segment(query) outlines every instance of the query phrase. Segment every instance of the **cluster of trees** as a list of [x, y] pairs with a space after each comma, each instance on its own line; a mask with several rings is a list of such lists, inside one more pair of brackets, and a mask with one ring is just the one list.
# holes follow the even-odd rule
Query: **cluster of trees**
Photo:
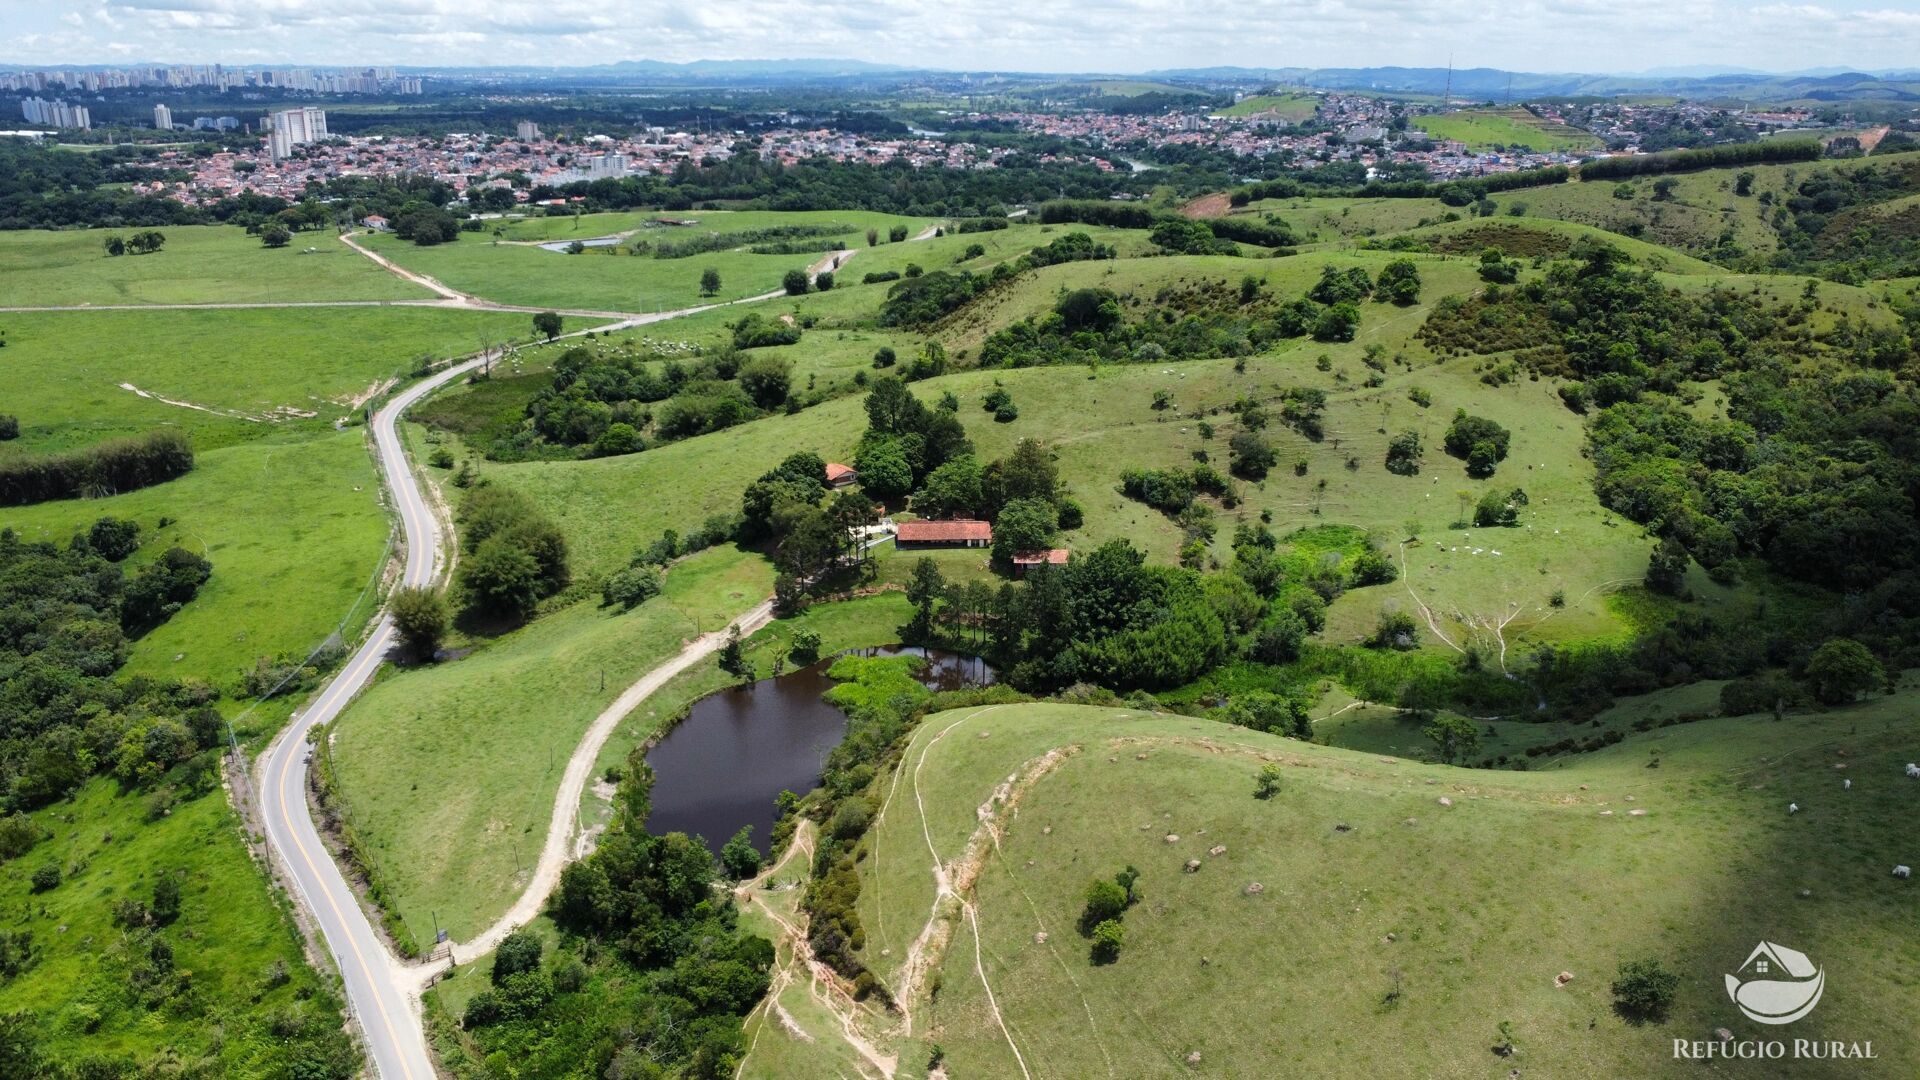
[[[1042, 224], [1076, 223], [1119, 228], [1151, 230], [1156, 244], [1173, 251], [1195, 254], [1219, 252], [1235, 254], [1234, 241], [1279, 249], [1294, 245], [1296, 237], [1282, 220], [1241, 216], [1195, 220], [1154, 210], [1138, 203], [1076, 200], [1056, 200], [1041, 205], [1038, 216]], [[1225, 242], [1227, 247], [1216, 246], [1215, 241]]]
[[136, 490], [177, 478], [191, 470], [195, 459], [188, 436], [176, 430], [160, 429], [142, 436], [113, 440], [69, 451], [35, 455], [14, 455], [0, 461], [0, 505], [25, 505], [51, 500], [82, 497], [98, 497]]
[[1595, 159], [1581, 164], [1579, 171], [1581, 181], [1616, 180], [1638, 176], [1686, 172], [1750, 164], [1772, 164], [1819, 160], [1824, 152], [1820, 142], [1808, 139], [1770, 139], [1747, 143], [1738, 143], [1641, 155], [1622, 155]]
[[1477, 478], [1491, 477], [1499, 464], [1507, 455], [1511, 437], [1510, 431], [1493, 420], [1468, 414], [1464, 409], [1458, 409], [1444, 436], [1443, 444], [1447, 453], [1466, 462], [1468, 475]]
[[885, 374], [873, 381], [864, 406], [869, 423], [854, 454], [863, 489], [872, 497], [886, 503], [898, 500], [921, 488], [931, 475], [949, 462], [972, 454], [973, 447], [957, 414], [958, 401], [951, 407], [930, 407], [913, 395], [901, 378]]
[[549, 902], [549, 912], [562, 936], [551, 958], [537, 936], [522, 930], [508, 936], [497, 949], [488, 987], [471, 997], [461, 1020], [483, 1060], [511, 1060], [530, 1075], [562, 1075], [586, 1069], [594, 1075], [731, 1077], [746, 1049], [740, 1022], [767, 990], [774, 952], [771, 942], [740, 929], [736, 911], [724, 892], [715, 890], [715, 862], [700, 840], [678, 833], [652, 837], [646, 830], [653, 774], [637, 751], [622, 768], [612, 822], [591, 856], [567, 865]]
[[556, 524], [528, 497], [514, 489], [484, 483], [469, 490], [457, 514], [462, 553], [457, 582], [465, 613], [489, 620], [520, 621], [531, 616], [541, 600], [560, 591], [571, 581], [566, 540]]
[[0, 530], [0, 811], [33, 809], [68, 795], [96, 771], [110, 772], [133, 788], [177, 787], [196, 792], [215, 786], [217, 769], [211, 751], [224, 731], [224, 721], [209, 705], [217, 694], [211, 687], [138, 677], [117, 681], [113, 676], [127, 658], [130, 641], [164, 622], [194, 598], [211, 573], [210, 563], [185, 549], [172, 548], [130, 574], [124, 562], [137, 548], [138, 528], [132, 523], [105, 517], [64, 545], [25, 542], [11, 530]]
[[830, 571], [843, 564], [860, 561], [864, 528], [874, 522], [877, 508], [871, 499], [859, 492], [843, 489], [829, 500], [825, 461], [810, 451], [792, 454], [779, 465], [760, 477], [743, 491], [737, 536], [742, 542], [770, 544], [779, 573], [775, 585], [776, 603], [783, 613], [790, 614], [804, 608], [808, 591], [822, 584]]
[[132, 254], [134, 255], [152, 253], [161, 250], [165, 243], [165, 235], [157, 230], [145, 230], [126, 236], [115, 234], [103, 238], [102, 245], [105, 254], [110, 257]]
[[1920, 273], [1920, 228], [1915, 228], [1917, 214], [1910, 208], [1890, 211], [1884, 204], [1920, 192], [1920, 162], [1902, 162], [1809, 171], [1776, 207], [1771, 219], [1781, 243], [1771, 262], [1776, 268], [1814, 271], [1833, 279], [1854, 283]]
[[1436, 198], [1451, 206], [1469, 206], [1495, 192], [1561, 184], [1569, 180], [1572, 172], [1563, 165], [1441, 182], [1429, 182], [1422, 179], [1404, 179], [1364, 182], [1364, 170], [1331, 168], [1310, 169], [1239, 188], [1230, 193], [1231, 204], [1237, 207], [1265, 199], [1287, 199], [1308, 196], [1334, 196], [1354, 198]]
[[1117, 960], [1125, 938], [1123, 920], [1126, 911], [1140, 901], [1141, 895], [1137, 885], [1140, 873], [1134, 866], [1129, 865], [1109, 879], [1094, 879], [1085, 891], [1085, 903], [1078, 922], [1080, 932], [1090, 940], [1090, 960], [1096, 965], [1112, 963]]
[[577, 447], [597, 457], [645, 450], [649, 436], [665, 442], [727, 428], [790, 405], [792, 361], [778, 355], [746, 356], [744, 350], [798, 339], [800, 328], [751, 314], [734, 326], [735, 347], [721, 347], [687, 362], [673, 358], [661, 364], [647, 358], [582, 347], [570, 349], [555, 362], [553, 381], [527, 401], [524, 424], [486, 440], [486, 454], [498, 460], [516, 460], [540, 455], [542, 446]]

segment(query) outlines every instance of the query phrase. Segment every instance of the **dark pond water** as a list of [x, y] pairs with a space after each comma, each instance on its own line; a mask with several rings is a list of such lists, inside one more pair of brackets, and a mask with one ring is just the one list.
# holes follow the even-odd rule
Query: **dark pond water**
[[[701, 837], [714, 852], [745, 824], [753, 826], [753, 840], [765, 855], [776, 815], [775, 801], [782, 789], [804, 794], [818, 782], [826, 755], [845, 737], [846, 715], [821, 698], [835, 683], [825, 675], [832, 659], [780, 676], [711, 695], [695, 703], [687, 716], [646, 755], [655, 773], [649, 829], [657, 834], [679, 831]], [[929, 660], [920, 681], [934, 690], [953, 690], [993, 683], [995, 671], [979, 659], [915, 647], [894, 646], [860, 651], [864, 655], [918, 655]]]

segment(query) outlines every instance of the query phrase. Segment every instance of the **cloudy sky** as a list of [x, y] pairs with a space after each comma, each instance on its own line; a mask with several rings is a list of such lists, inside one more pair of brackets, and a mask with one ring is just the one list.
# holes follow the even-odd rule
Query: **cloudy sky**
[[1631, 72], [1673, 65], [1727, 65], [1779, 71], [1825, 66], [1880, 68], [1920, 66], [1920, 4], [1913, 0], [1821, 0], [1807, 3], [1695, 0], [1029, 0], [557, 0], [0, 0], [0, 62], [42, 65], [146, 61], [179, 62], [450, 65], [602, 62], [625, 59], [847, 58], [952, 68], [1046, 71], [1127, 71], [1220, 64], [1255, 66], [1443, 66], [1451, 51], [1457, 64], [1536, 71]]

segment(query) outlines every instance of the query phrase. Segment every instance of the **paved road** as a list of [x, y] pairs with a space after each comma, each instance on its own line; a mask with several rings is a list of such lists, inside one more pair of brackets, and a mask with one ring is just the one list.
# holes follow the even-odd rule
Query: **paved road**
[[[259, 799], [268, 845], [337, 962], [351, 1014], [358, 1020], [375, 1073], [384, 1080], [433, 1080], [435, 1074], [416, 999], [430, 972], [426, 965], [409, 965], [388, 951], [320, 837], [306, 806], [309, 731], [336, 718], [375, 675], [396, 639], [390, 615], [383, 611], [370, 636], [306, 708], [297, 715], [257, 762]], [[435, 580], [442, 538], [440, 525], [413, 475], [396, 424], [407, 409], [427, 395], [482, 364], [478, 356], [455, 365], [397, 394], [373, 415], [372, 425], [379, 463], [404, 529], [406, 558], [400, 585], [427, 586]], [[554, 875], [533, 882], [513, 910], [475, 943], [454, 949], [463, 961], [490, 949], [516, 916], [538, 911], [570, 849], [579, 794], [563, 787], [542, 859], [553, 853]], [[664, 680], [718, 646], [718, 635], [708, 635], [630, 688], [596, 723], [569, 763], [570, 775], [579, 761], [589, 767], [612, 725]], [[666, 312], [616, 315], [620, 321], [593, 330], [615, 330], [665, 321], [720, 307], [775, 299], [785, 294], [773, 292], [740, 300]], [[809, 268], [810, 275], [842, 264], [855, 253], [829, 253]], [[765, 603], [739, 620], [749, 632], [771, 615]], [[465, 300], [442, 299], [434, 304], [467, 304]], [[392, 267], [349, 240], [350, 246]], [[931, 228], [914, 239], [930, 238]]]
[[[431, 1080], [436, 1074], [429, 1057], [419, 1015], [403, 989], [396, 962], [364, 914], [357, 899], [320, 838], [306, 805], [309, 729], [332, 721], [375, 674], [395, 640], [391, 618], [384, 611], [370, 636], [312, 703], [299, 714], [259, 760], [259, 789], [268, 842], [333, 953], [342, 976], [350, 1008], [360, 1021], [374, 1068], [386, 1080]], [[440, 528], [410, 471], [395, 421], [413, 402], [478, 365], [477, 358], [454, 366], [398, 394], [374, 415], [373, 430], [384, 479], [403, 524], [407, 554], [401, 583], [424, 586], [434, 581]]]

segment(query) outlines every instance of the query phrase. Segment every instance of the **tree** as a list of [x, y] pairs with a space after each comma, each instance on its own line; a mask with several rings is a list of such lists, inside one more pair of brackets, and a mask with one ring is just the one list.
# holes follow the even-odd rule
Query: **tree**
[[1375, 298], [1404, 306], [1418, 302], [1422, 284], [1417, 265], [1409, 257], [1391, 260], [1381, 271], [1377, 278]]
[[550, 341], [558, 337], [563, 327], [563, 318], [554, 311], [543, 311], [533, 316], [533, 327], [536, 333], [540, 334]]
[[538, 970], [543, 952], [543, 943], [535, 934], [525, 929], [516, 929], [505, 936], [497, 947], [490, 980], [497, 987], [502, 985], [513, 976]]
[[127, 244], [124, 237], [117, 235], [109, 235], [103, 239], [102, 246], [106, 255], [110, 257], [124, 255], [127, 251]]
[[1088, 885], [1085, 895], [1085, 905], [1081, 918], [1081, 925], [1088, 931], [1102, 923], [1119, 919], [1124, 913], [1128, 905], [1128, 891], [1116, 881], [1107, 879], [1096, 879]]
[[542, 577], [540, 564], [533, 554], [502, 536], [493, 536], [482, 542], [460, 565], [460, 580], [470, 605], [488, 614], [520, 619], [531, 613], [542, 595]]
[[744, 681], [751, 677], [753, 670], [751, 663], [745, 656], [738, 624], [729, 627], [727, 638], [720, 651], [718, 664], [723, 671], [736, 679]]
[[965, 455], [942, 464], [928, 475], [920, 490], [913, 495], [912, 506], [915, 512], [929, 518], [971, 517], [980, 512], [983, 502], [983, 469], [973, 456]]
[[96, 553], [111, 562], [119, 562], [131, 555], [138, 547], [139, 526], [136, 522], [110, 517], [101, 517], [88, 530], [88, 546]]
[[762, 859], [751, 838], [752, 825], [745, 825], [723, 847], [720, 853], [720, 862], [728, 877], [736, 881], [742, 881], [753, 877], [759, 871]]
[[163, 871], [154, 887], [151, 908], [152, 918], [157, 925], [166, 926], [176, 921], [180, 913], [182, 899], [178, 878], [170, 871]]
[[1254, 796], [1261, 800], [1269, 800], [1280, 790], [1281, 770], [1276, 764], [1269, 763], [1262, 766], [1257, 776]]
[[789, 656], [797, 663], [810, 663], [818, 659], [822, 645], [822, 637], [819, 632], [807, 626], [796, 626], [790, 636], [790, 649]]
[[1480, 735], [1473, 722], [1458, 714], [1442, 713], [1436, 715], [1422, 730], [1422, 734], [1433, 742], [1442, 762], [1452, 764], [1465, 759], [1478, 750]]
[[877, 229], [873, 228], [869, 228], [866, 232], [866, 240], [869, 247], [873, 247], [879, 245], [879, 233]]
[[1480, 478], [1492, 475], [1497, 463], [1507, 457], [1511, 436], [1510, 430], [1487, 418], [1469, 415], [1462, 409], [1457, 411], [1444, 436], [1443, 444], [1448, 455], [1468, 461], [1468, 475]]
[[389, 610], [403, 649], [417, 659], [432, 660], [448, 628], [450, 617], [444, 598], [438, 590], [428, 587], [406, 586], [395, 590], [389, 602]]
[[1108, 964], [1116, 961], [1124, 943], [1125, 931], [1119, 920], [1109, 919], [1098, 924], [1092, 931], [1090, 953], [1092, 962], [1096, 964]]
[[1236, 433], [1229, 441], [1230, 469], [1236, 476], [1255, 481], [1263, 479], [1277, 461], [1277, 453], [1271, 444], [1256, 431], [1243, 430]]
[[913, 620], [904, 629], [903, 635], [911, 641], [923, 641], [930, 637], [933, 629], [933, 613], [935, 604], [946, 591], [947, 585], [937, 563], [930, 557], [923, 556], [916, 561], [906, 588], [906, 597], [916, 610]]
[[275, 223], [262, 228], [261, 235], [263, 246], [275, 249], [284, 247], [288, 245], [292, 235], [286, 226]]
[[1058, 512], [1051, 503], [1043, 500], [1022, 498], [1011, 501], [1002, 509], [994, 523], [993, 560], [1003, 565], [1011, 565], [1012, 556], [1049, 549], [1057, 529]]
[[782, 278], [784, 292], [790, 296], [798, 296], [805, 295], [809, 290], [810, 285], [807, 273], [800, 269], [794, 269], [786, 272]]
[[863, 446], [855, 455], [855, 465], [862, 488], [871, 496], [883, 501], [901, 498], [912, 492], [913, 470], [897, 439], [875, 439]]
[[762, 409], [775, 409], [786, 402], [790, 391], [793, 363], [788, 357], [775, 355], [758, 355], [742, 367], [738, 375], [739, 384], [753, 402]]
[[1668, 536], [1663, 538], [1650, 555], [1648, 569], [1644, 579], [1646, 587], [1654, 592], [1685, 599], [1688, 591], [1684, 580], [1690, 559], [1685, 546], [1677, 537]]
[[1635, 1022], [1657, 1021], [1663, 1019], [1673, 1003], [1680, 980], [1679, 975], [1667, 969], [1658, 959], [1648, 958], [1621, 963], [1610, 987], [1617, 1012]]
[[819, 291], [830, 291], [835, 285], [835, 276], [833, 272], [824, 270], [815, 275], [813, 283], [815, 288]]
[[1423, 452], [1420, 436], [1416, 431], [1406, 430], [1392, 437], [1387, 446], [1385, 466], [1388, 471], [1400, 475], [1416, 475], [1420, 470]]
[[17, 416], [10, 414], [0, 414], [0, 441], [9, 441], [19, 438], [20, 426]]
[[617, 456], [639, 452], [645, 448], [644, 439], [636, 428], [625, 422], [613, 422], [593, 443], [593, 454], [598, 457]]
[[1884, 682], [1883, 668], [1868, 649], [1857, 641], [1847, 638], [1833, 638], [1822, 643], [1809, 657], [1806, 674], [1816, 699], [1822, 703], [1831, 705], [1849, 703]]
[[721, 277], [717, 269], [709, 267], [702, 272], [700, 280], [701, 295], [710, 297], [715, 295], [721, 290], [722, 284]]
[[1494, 490], [1486, 492], [1478, 502], [1474, 514], [1474, 524], [1479, 527], [1510, 527], [1517, 524], [1519, 507], [1526, 505], [1529, 500], [1523, 489], [1515, 488], [1505, 493]]

